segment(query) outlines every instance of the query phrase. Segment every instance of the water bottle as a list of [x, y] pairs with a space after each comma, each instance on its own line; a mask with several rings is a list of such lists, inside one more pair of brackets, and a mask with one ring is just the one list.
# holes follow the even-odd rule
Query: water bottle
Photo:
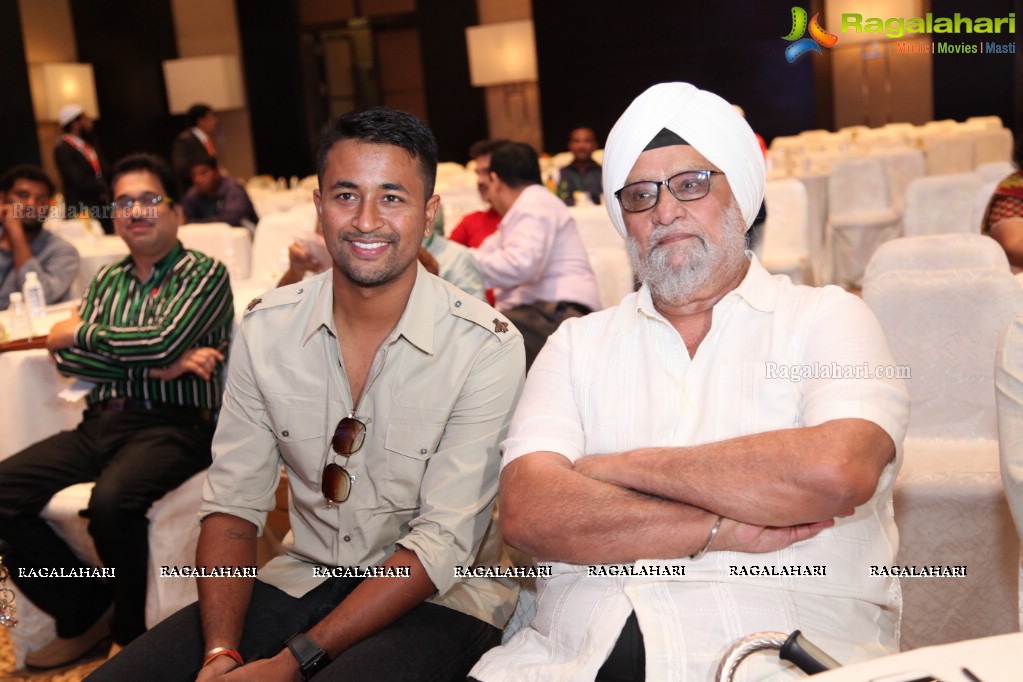
[[10, 339], [32, 339], [32, 328], [30, 319], [24, 301], [22, 293], [18, 292], [12, 292], [9, 297], [9, 317], [11, 322]]
[[24, 301], [28, 314], [33, 318], [42, 318], [46, 316], [46, 306], [45, 293], [42, 284], [39, 282], [37, 273], [33, 271], [26, 272], [26, 278], [22, 290]]

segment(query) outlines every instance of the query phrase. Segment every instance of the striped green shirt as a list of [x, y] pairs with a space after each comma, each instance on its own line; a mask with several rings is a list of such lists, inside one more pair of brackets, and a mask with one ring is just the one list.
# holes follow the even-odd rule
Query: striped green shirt
[[169, 254], [157, 264], [145, 282], [140, 282], [130, 256], [99, 271], [87, 288], [79, 309], [83, 324], [78, 330], [75, 345], [54, 353], [60, 373], [98, 383], [87, 398], [90, 405], [115, 397], [149, 400], [174, 405], [213, 409], [219, 408], [223, 387], [223, 366], [219, 366], [207, 382], [191, 372], [169, 381], [148, 378], [150, 369], [170, 366], [186, 349], [205, 346], [217, 348], [227, 356], [234, 314], [232, 294], [227, 270], [220, 262], [199, 252], [184, 249], [180, 241]]

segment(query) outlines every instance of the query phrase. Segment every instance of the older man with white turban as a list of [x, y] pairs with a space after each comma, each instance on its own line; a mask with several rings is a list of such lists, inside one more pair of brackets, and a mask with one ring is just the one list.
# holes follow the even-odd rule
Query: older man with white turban
[[[531, 370], [504, 447], [500, 502], [505, 539], [550, 568], [550, 577], [538, 580], [535, 618], [503, 647], [489, 651], [471, 673], [477, 680], [709, 680], [730, 644], [754, 631], [800, 631], [843, 664], [897, 651], [901, 599], [897, 580], [871, 574], [871, 567], [892, 564], [898, 543], [890, 502], [908, 416], [908, 396], [902, 383], [882, 378], [892, 360], [879, 325], [862, 301], [837, 288], [809, 288], [769, 274], [744, 246], [744, 233], [755, 217], [766, 186], [764, 162], [753, 132], [726, 101], [687, 83], [655, 85], [632, 103], [611, 132], [604, 155], [604, 185], [610, 217], [625, 239], [643, 286], [614, 308], [567, 322], [552, 336]], [[789, 665], [765, 656], [750, 659], [742, 670], [746, 680], [798, 676]]]

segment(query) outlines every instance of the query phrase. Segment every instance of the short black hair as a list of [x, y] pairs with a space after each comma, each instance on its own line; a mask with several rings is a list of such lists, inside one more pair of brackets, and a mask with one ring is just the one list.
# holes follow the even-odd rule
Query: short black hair
[[541, 184], [541, 174], [538, 156], [535, 150], [527, 144], [519, 142], [503, 142], [495, 147], [491, 152], [490, 165], [490, 172], [494, 173], [506, 184], [513, 189], [535, 184]]
[[198, 123], [198, 121], [214, 110], [210, 105], [203, 103], [196, 103], [189, 108], [186, 114], [189, 127], [195, 127]]
[[135, 153], [122, 158], [113, 166], [110, 185], [112, 191], [120, 176], [133, 172], [144, 171], [150, 172], [159, 179], [164, 191], [164, 196], [177, 203], [180, 197], [180, 191], [177, 181], [168, 164], [161, 157], [147, 153]]
[[323, 177], [330, 150], [336, 143], [350, 139], [373, 144], [387, 144], [403, 148], [413, 159], [418, 160], [425, 190], [425, 198], [432, 196], [436, 179], [438, 151], [436, 139], [426, 124], [413, 114], [388, 107], [370, 107], [349, 112], [329, 123], [322, 137], [317, 156], [317, 169], [320, 187], [323, 188]]
[[208, 154], [202, 154], [191, 159], [189, 163], [189, 170], [199, 165], [205, 166], [214, 169], [218, 169], [219, 165], [218, 160], [214, 157]]
[[43, 169], [37, 166], [29, 164], [22, 164], [9, 169], [0, 179], [0, 192], [6, 193], [11, 189], [16, 181], [20, 179], [24, 179], [43, 184], [47, 187], [50, 198], [55, 194], [56, 188], [53, 182]]
[[469, 148], [468, 153], [470, 159], [475, 159], [481, 156], [490, 154], [495, 147], [507, 141], [502, 139], [484, 139], [476, 142]]

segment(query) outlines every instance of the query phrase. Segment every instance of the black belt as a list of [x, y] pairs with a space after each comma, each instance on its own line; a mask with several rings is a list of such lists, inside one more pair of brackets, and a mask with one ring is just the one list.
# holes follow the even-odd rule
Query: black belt
[[122, 398], [111, 398], [89, 406], [88, 410], [96, 414], [100, 414], [108, 412], [151, 412], [186, 417], [208, 423], [213, 423], [214, 413], [211, 409], [163, 403], [148, 400], [120, 397]]

